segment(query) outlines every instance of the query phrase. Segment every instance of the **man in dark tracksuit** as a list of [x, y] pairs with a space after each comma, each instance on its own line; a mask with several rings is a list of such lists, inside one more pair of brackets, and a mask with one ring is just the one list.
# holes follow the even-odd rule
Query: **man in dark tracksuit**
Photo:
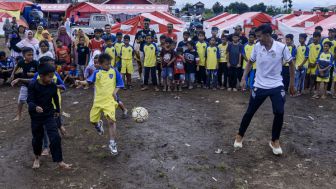
[[[33, 138], [32, 140], [32, 144], [35, 157], [33, 168], [40, 168], [39, 156], [41, 156], [44, 133], [47, 132], [50, 142], [50, 149], [53, 161], [58, 163], [61, 168], [69, 169], [72, 166], [63, 162], [62, 150], [61, 145], [61, 139], [59, 135], [58, 128], [54, 118], [55, 116], [59, 115], [60, 110], [59, 101], [57, 93], [57, 88], [56, 84], [52, 82], [54, 74], [55, 68], [51, 64], [45, 63], [41, 63], [38, 67], [38, 71], [40, 79], [34, 81], [29, 85], [28, 90], [28, 98], [27, 100], [29, 108], [29, 112], [31, 119], [31, 126]], [[55, 104], [56, 108], [54, 108], [53, 103]]]

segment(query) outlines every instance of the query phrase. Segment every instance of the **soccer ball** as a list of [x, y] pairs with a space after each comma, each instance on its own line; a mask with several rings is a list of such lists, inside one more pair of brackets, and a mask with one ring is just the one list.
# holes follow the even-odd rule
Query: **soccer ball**
[[141, 107], [137, 107], [133, 109], [132, 112], [132, 117], [134, 121], [140, 123], [145, 122], [148, 118], [148, 112], [145, 108]]

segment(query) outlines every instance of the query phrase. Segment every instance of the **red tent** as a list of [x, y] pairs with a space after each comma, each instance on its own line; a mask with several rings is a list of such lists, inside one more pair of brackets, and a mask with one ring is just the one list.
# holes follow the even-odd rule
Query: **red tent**
[[263, 24], [268, 23], [272, 24], [273, 29], [277, 29], [277, 24], [273, 22], [272, 17], [264, 13], [258, 12], [249, 12], [242, 14], [231, 19], [225, 22], [218, 25], [216, 26], [221, 30], [225, 30], [232, 29], [237, 25], [241, 25], [245, 28], [248, 28], [257, 27]]
[[306, 26], [306, 24], [313, 25], [316, 23], [325, 19], [322, 15], [314, 14], [309, 15], [305, 14], [307, 15], [303, 15], [292, 17], [292, 18], [287, 20], [283, 20], [283, 24], [284, 23], [289, 26], [294, 27], [301, 27], [305, 28]]
[[[145, 18], [149, 18], [151, 20], [150, 24], [150, 28], [151, 28], [155, 30], [157, 34], [159, 34], [167, 32], [167, 26], [168, 22], [152, 15], [148, 13], [149, 14], [143, 14], [135, 17], [126, 21], [113, 26], [112, 29], [112, 33], [123, 32], [124, 34], [135, 35], [138, 31], [142, 29], [144, 24], [143, 23]], [[179, 27], [174, 27], [174, 32], [181, 32], [182, 30], [183, 29], [177, 28]]]
[[23, 12], [24, 8], [28, 5], [33, 5], [33, 3], [29, 1], [16, 2], [8, 1], [0, 1], [0, 9], [1, 9], [9, 11], [13, 11], [20, 10], [20, 12]]
[[279, 21], [284, 21], [292, 18], [296, 16], [295, 14], [283, 14], [283, 15], [275, 19]]
[[74, 15], [80, 17], [90, 17], [89, 15], [93, 13], [106, 13], [106, 11], [105, 10], [100, 8], [95, 4], [87, 2], [83, 2], [69, 7], [66, 12], [66, 17], [68, 17], [68, 18], [72, 15]]
[[322, 36], [323, 34], [323, 36], [327, 36], [328, 34], [328, 29], [332, 28], [336, 28], [336, 24], [335, 19], [336, 21], [336, 15], [333, 15], [319, 22], [312, 26], [305, 29], [305, 32], [311, 34], [315, 31], [315, 27], [318, 26], [322, 26], [323, 28]]
[[212, 22], [216, 20], [220, 19], [229, 15], [229, 13], [225, 12], [221, 14], [207, 20], [205, 21], [208, 22]]
[[184, 24], [185, 23], [181, 20], [173, 16], [166, 12], [160, 12], [156, 11], [151, 13], [149, 13], [155, 16], [163, 19], [173, 24], [180, 25]]

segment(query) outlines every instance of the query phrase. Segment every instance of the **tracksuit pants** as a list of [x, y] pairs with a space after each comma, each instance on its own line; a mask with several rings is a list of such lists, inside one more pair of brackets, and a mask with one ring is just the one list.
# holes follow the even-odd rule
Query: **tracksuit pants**
[[148, 86], [149, 76], [151, 76], [152, 84], [155, 86], [157, 86], [157, 81], [156, 70], [156, 66], [152, 67], [144, 67], [144, 85], [147, 86], [147, 84]]
[[252, 91], [251, 96], [249, 101], [249, 105], [247, 110], [243, 117], [239, 130], [239, 135], [243, 137], [254, 115], [259, 108], [268, 97], [270, 97], [270, 100], [271, 98], [274, 117], [272, 131], [272, 141], [278, 140], [279, 139], [283, 123], [284, 113], [284, 107], [286, 99], [285, 96], [286, 94], [284, 88], [281, 86], [276, 88], [270, 89], [266, 89], [254, 88]]

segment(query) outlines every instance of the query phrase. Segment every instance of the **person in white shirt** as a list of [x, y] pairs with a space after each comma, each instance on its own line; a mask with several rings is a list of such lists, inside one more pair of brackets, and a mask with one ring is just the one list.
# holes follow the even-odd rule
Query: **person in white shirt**
[[42, 57], [47, 56], [53, 59], [55, 58], [54, 54], [49, 50], [50, 46], [49, 48], [49, 42], [47, 40], [43, 40], [39, 42], [39, 49], [38, 60]]
[[[295, 95], [294, 82], [295, 67], [292, 61], [292, 57], [286, 45], [272, 39], [272, 27], [268, 24], [260, 25], [256, 30], [256, 35], [259, 41], [254, 48], [250, 59], [247, 64], [242, 78], [246, 78], [251, 69], [253, 62], [256, 62], [257, 69], [254, 87], [252, 90], [248, 108], [243, 118], [237, 135], [234, 144], [234, 148], [242, 148], [242, 143], [244, 135], [255, 113], [267, 98], [270, 97], [272, 104], [274, 117], [272, 131], [272, 140], [268, 143], [274, 154], [278, 155], [282, 154], [282, 150], [280, 146], [279, 139], [283, 123], [285, 98], [286, 93], [285, 92], [281, 74], [283, 62], [290, 64], [290, 88], [289, 90], [291, 95]], [[245, 79], [241, 79], [241, 87], [244, 89], [246, 85]]]

